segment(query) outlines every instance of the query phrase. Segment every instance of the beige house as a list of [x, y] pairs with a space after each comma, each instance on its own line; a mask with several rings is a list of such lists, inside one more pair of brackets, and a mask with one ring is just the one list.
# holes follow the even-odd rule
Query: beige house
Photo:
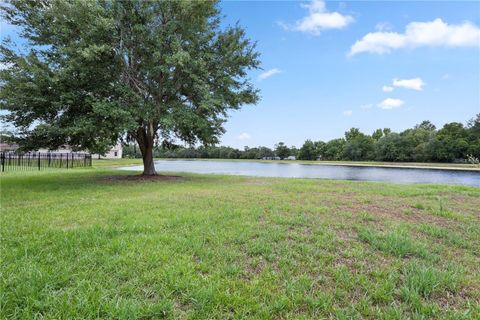
[[94, 158], [102, 159], [121, 159], [122, 157], [123, 149], [121, 144], [119, 143], [116, 145], [109, 151], [103, 156], [102, 156], [98, 154], [92, 154], [93, 159]]
[[6, 152], [15, 151], [17, 150], [19, 146], [17, 144], [1, 143], [0, 144], [0, 152]]

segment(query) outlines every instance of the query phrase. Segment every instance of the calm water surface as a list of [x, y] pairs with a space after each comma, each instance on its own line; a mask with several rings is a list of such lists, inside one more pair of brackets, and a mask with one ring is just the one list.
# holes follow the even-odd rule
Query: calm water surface
[[[425, 183], [456, 184], [480, 187], [480, 172], [467, 171], [424, 169], [396, 168], [372, 167], [345, 166], [290, 163], [225, 161], [187, 160], [162, 160], [154, 162], [158, 172], [180, 172], [235, 175], [266, 177], [316, 178], [346, 180], [377, 181], [404, 184]], [[143, 166], [131, 166], [119, 168], [122, 170], [143, 170]]]

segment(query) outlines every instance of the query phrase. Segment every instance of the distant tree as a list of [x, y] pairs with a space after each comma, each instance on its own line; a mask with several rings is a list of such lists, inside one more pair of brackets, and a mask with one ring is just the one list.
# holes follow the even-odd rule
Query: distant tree
[[383, 136], [383, 132], [381, 128], [377, 129], [373, 132], [372, 137], [375, 141], [377, 141]]
[[292, 145], [289, 149], [290, 153], [289, 151], [289, 156], [291, 156], [298, 157], [299, 149], [295, 146]]
[[352, 128], [347, 132], [345, 134], [345, 138], [346, 142], [344, 146], [343, 158], [347, 160], [353, 160], [357, 161], [368, 160], [372, 160], [374, 156], [374, 140], [369, 136], [364, 134], [357, 128]]
[[[238, 109], [244, 104], [255, 104], [260, 97], [247, 77], [249, 70], [258, 68], [260, 62], [254, 44], [246, 38], [244, 30], [238, 26], [224, 28], [216, 1], [151, 1], [129, 0], [96, 1], [68, 0], [44, 1], [12, 0], [1, 6], [3, 19], [21, 29], [21, 35], [28, 43], [27, 51], [14, 50], [8, 42], [0, 47], [0, 62], [9, 67], [0, 71], [0, 106], [10, 112], [5, 118], [20, 130], [23, 138], [20, 142], [27, 148], [49, 147], [55, 149], [66, 144], [77, 150], [84, 149], [96, 152], [105, 152], [121, 137], [126, 135], [129, 141], [136, 141], [142, 154], [145, 175], [154, 175], [153, 152], [157, 140], [170, 141], [181, 140], [191, 145], [195, 143], [214, 144], [224, 131], [223, 125], [229, 109]], [[191, 150], [185, 149], [182, 155], [192, 156]]]
[[391, 129], [390, 128], [386, 128], [382, 129], [380, 128], [378, 129], [377, 129], [373, 132], [372, 137], [375, 141], [377, 141], [382, 137], [387, 135], [391, 133]]
[[190, 148], [183, 148], [183, 154], [182, 158], [199, 158], [199, 155], [196, 149], [192, 147], [188, 147]]
[[211, 158], [211, 155], [209, 151], [209, 148], [205, 146], [199, 146], [197, 149], [197, 151], [199, 155], [200, 158]]
[[260, 159], [259, 152], [258, 148], [254, 147], [255, 148], [250, 148], [246, 146], [244, 149], [244, 151], [241, 157], [245, 159]]
[[428, 162], [432, 160], [430, 158], [429, 160], [428, 150], [428, 146], [429, 142], [423, 142], [415, 146], [413, 152], [413, 156], [411, 153], [409, 160], [419, 162]]
[[228, 158], [231, 159], [239, 159], [241, 155], [241, 154], [240, 150], [231, 148], [231, 149], [228, 154]]
[[451, 162], [455, 160], [465, 159], [469, 150], [468, 133], [465, 127], [460, 123], [454, 122], [445, 124], [437, 133], [434, 139], [431, 140], [427, 146], [427, 153], [430, 159], [434, 161], [447, 162]]
[[230, 156], [232, 152], [233, 148], [224, 146], [221, 146], [217, 147], [219, 151], [219, 155], [218, 155], [220, 159], [226, 159], [230, 158]]
[[340, 139], [333, 139], [326, 143], [324, 154], [325, 156], [325, 160], [342, 160], [343, 158], [344, 147], [346, 142], [343, 138], [338, 138]]
[[425, 129], [425, 127], [421, 126], [415, 126], [414, 128], [408, 129], [400, 133], [402, 140], [402, 148], [401, 152], [405, 157], [405, 159], [401, 161], [424, 161], [429, 158], [426, 152], [426, 146], [435, 136], [436, 132], [434, 129], [433, 131]]
[[138, 145], [137, 147], [134, 143], [126, 143], [122, 144], [122, 157], [125, 158], [141, 158], [141, 155], [138, 149]]
[[468, 150], [468, 154], [473, 156], [477, 158], [480, 158], [480, 113], [475, 116], [477, 117], [470, 119], [467, 124], [468, 140], [469, 146]]
[[315, 143], [310, 140], [306, 140], [302, 146], [299, 150], [298, 155], [298, 159], [303, 160], [316, 160], [319, 155], [318, 149], [316, 147]]
[[322, 159], [324, 158], [325, 149], [326, 147], [326, 143], [322, 141], [318, 141], [314, 142], [314, 143], [316, 151], [316, 157], [315, 159], [319, 158]]
[[470, 119], [467, 123], [467, 127], [475, 136], [480, 137], [480, 113], [478, 113], [474, 118]]
[[286, 146], [284, 142], [280, 142], [275, 145], [275, 154], [282, 159], [284, 159], [290, 156], [290, 149]]
[[365, 135], [362, 135], [352, 140], [347, 141], [344, 147], [344, 159], [349, 160], [360, 161], [373, 160], [374, 156], [374, 143], [373, 139], [369, 136]]
[[346, 141], [352, 140], [356, 138], [357, 137], [362, 134], [359, 129], [360, 128], [351, 128], [349, 131], [345, 132], [345, 137]]
[[406, 139], [397, 133], [391, 133], [391, 134], [384, 136], [377, 141], [375, 145], [375, 155], [377, 160], [382, 161], [409, 161], [409, 152], [407, 147], [407, 143]]
[[267, 158], [275, 156], [274, 155], [274, 151], [267, 147], [259, 147], [258, 150], [258, 155], [259, 159], [263, 158]]
[[423, 129], [428, 131], [432, 131], [436, 130], [436, 126], [429, 121], [427, 120], [425, 120], [415, 126], [415, 129]]

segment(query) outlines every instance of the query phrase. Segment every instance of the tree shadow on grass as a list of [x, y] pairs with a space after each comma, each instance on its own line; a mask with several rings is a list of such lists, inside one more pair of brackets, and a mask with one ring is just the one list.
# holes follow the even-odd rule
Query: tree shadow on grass
[[117, 174], [113, 172], [103, 172], [81, 171], [74, 171], [26, 172], [24, 173], [3, 175], [1, 180], [2, 198], [5, 197], [25, 195], [26, 189], [31, 193], [39, 193], [46, 194], [52, 192], [59, 192], [57, 193], [69, 192], [73, 190], [80, 192], [86, 190], [94, 191], [104, 188], [105, 186], [119, 184], [143, 183], [148, 181], [155, 182], [181, 182], [187, 180], [191, 180], [186, 177], [173, 175], [166, 175], [146, 176], [139, 174], [132, 174], [131, 172], [124, 174]]

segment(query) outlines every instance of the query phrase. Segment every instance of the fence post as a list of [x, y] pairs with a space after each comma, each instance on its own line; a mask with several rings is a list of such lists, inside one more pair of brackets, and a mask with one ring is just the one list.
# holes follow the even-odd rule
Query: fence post
[[58, 167], [62, 168], [62, 153], [60, 153], [60, 166]]
[[38, 169], [40, 172], [41, 168], [41, 159], [40, 158], [41, 154], [39, 153], [37, 153], [38, 161]]
[[66, 157], [66, 167], [68, 170], [69, 166], [69, 155], [67, 152]]
[[50, 168], [51, 162], [51, 154], [49, 151], [48, 156], [48, 168]]
[[3, 152], [2, 151], [1, 158], [2, 172], [4, 172], [5, 160], [5, 153]]

